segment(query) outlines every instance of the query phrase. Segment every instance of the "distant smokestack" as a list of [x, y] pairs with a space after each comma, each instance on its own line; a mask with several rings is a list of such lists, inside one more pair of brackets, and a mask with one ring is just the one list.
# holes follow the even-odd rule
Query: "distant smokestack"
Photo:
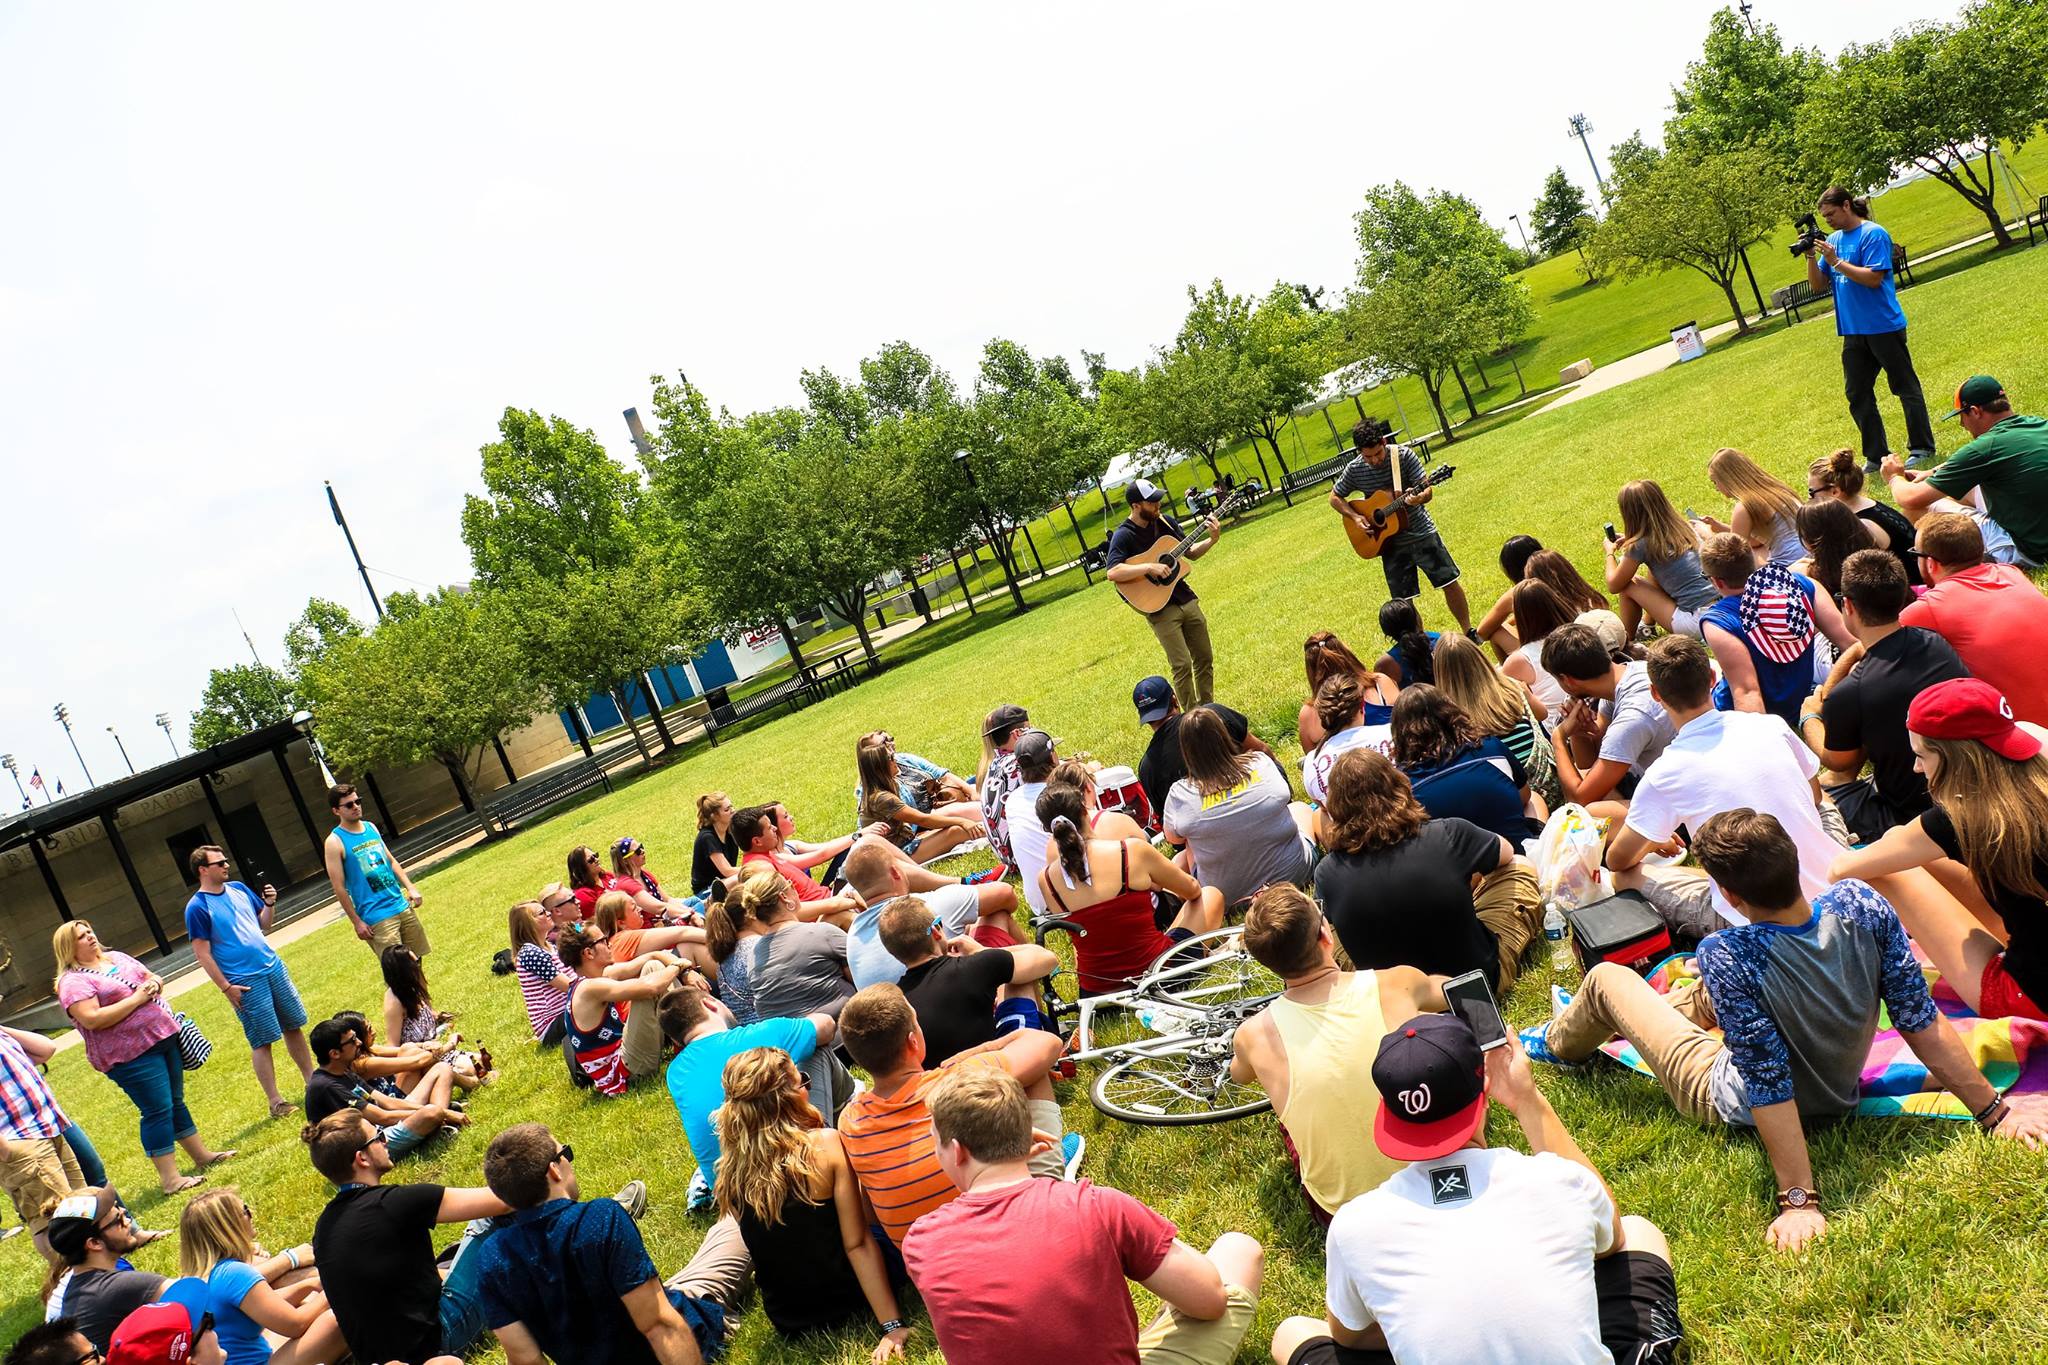
[[628, 427], [636, 450], [643, 456], [652, 455], [653, 449], [636, 408], [629, 408], [624, 410], [623, 416]]

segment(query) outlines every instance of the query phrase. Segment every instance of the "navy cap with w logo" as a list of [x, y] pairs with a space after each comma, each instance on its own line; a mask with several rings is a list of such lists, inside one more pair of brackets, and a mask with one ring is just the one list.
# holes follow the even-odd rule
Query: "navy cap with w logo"
[[1376, 1143], [1387, 1155], [1403, 1160], [1431, 1160], [1466, 1145], [1485, 1121], [1484, 1055], [1471, 1028], [1455, 1015], [1426, 1013], [1384, 1036], [1370, 1073], [1382, 1099], [1373, 1123]]

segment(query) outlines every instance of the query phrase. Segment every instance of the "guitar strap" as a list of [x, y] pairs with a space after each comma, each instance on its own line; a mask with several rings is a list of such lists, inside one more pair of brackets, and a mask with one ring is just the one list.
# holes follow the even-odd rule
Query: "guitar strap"
[[1397, 497], [1404, 492], [1403, 464], [1404, 447], [1390, 443], [1389, 451], [1393, 489]]

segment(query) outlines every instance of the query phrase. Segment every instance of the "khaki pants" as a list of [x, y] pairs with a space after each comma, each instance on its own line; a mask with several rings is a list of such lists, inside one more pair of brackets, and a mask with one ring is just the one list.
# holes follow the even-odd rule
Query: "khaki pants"
[[1483, 878], [1473, 900], [1477, 917], [1495, 936], [1499, 950], [1499, 974], [1495, 982], [1497, 995], [1504, 998], [1519, 974], [1522, 958], [1541, 934], [1542, 920], [1541, 900], [1533, 870], [1518, 858]]
[[[658, 999], [634, 1000], [627, 1015], [621, 1044], [622, 1058], [632, 1081], [637, 1081], [659, 1074], [663, 1039], [658, 1020]], [[665, 970], [665, 963], [650, 958], [643, 966], [640, 975], [644, 979]]]
[[736, 1221], [728, 1215], [715, 1221], [706, 1233], [697, 1251], [683, 1269], [665, 1281], [665, 1287], [694, 1298], [710, 1300], [729, 1310], [736, 1308], [745, 1296], [751, 1282], [752, 1260]]
[[1198, 601], [1179, 605], [1169, 604], [1146, 618], [1167, 657], [1177, 699], [1184, 710], [1200, 704], [1213, 701], [1213, 656], [1207, 621]]
[[1704, 985], [1696, 982], [1661, 995], [1630, 969], [1614, 963], [1597, 963], [1586, 975], [1579, 993], [1547, 1030], [1550, 1049], [1564, 1061], [1583, 1060], [1617, 1033], [1631, 1041], [1681, 1113], [1702, 1123], [1722, 1121], [1710, 1094], [1709, 1081], [1715, 1059], [1726, 1049], [1722, 1041], [1706, 1032], [1718, 1023]]
[[423, 959], [431, 949], [422, 924], [415, 909], [408, 908], [371, 926], [370, 946], [379, 959], [387, 948], [401, 944]]
[[60, 1137], [18, 1140], [0, 1139], [0, 1183], [31, 1235], [42, 1233], [57, 1205], [71, 1192], [87, 1186], [72, 1148]]
[[1256, 1314], [1257, 1297], [1239, 1285], [1226, 1285], [1227, 1311], [1213, 1322], [1190, 1318], [1171, 1308], [1162, 1311], [1140, 1334], [1138, 1345], [1141, 1365], [1227, 1365], [1234, 1360]]

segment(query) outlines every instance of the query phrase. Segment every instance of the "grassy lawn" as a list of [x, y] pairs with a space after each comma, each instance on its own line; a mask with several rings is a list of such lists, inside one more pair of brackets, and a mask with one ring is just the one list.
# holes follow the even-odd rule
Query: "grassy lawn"
[[[709, 789], [787, 802], [806, 831], [829, 834], [849, 823], [854, 737], [889, 727], [906, 748], [971, 772], [980, 718], [996, 701], [1020, 701], [1071, 750], [1134, 762], [1145, 737], [1127, 705], [1132, 681], [1161, 664], [1149, 632], [1105, 587], [1069, 574], [1032, 587], [1035, 610], [1015, 619], [1001, 605], [912, 636], [882, 675], [847, 693], [696, 752], [515, 838], [461, 854], [423, 879], [438, 1004], [460, 1011], [463, 1032], [492, 1042], [505, 1076], [473, 1100], [476, 1130], [404, 1163], [405, 1179], [477, 1183], [488, 1133], [536, 1117], [575, 1145], [586, 1194], [603, 1194], [636, 1175], [650, 1182], [654, 1204], [644, 1224], [658, 1266], [677, 1268], [703, 1233], [681, 1210], [690, 1164], [667, 1093], [657, 1086], [602, 1103], [569, 1086], [556, 1056], [532, 1052], [515, 983], [486, 970], [503, 939], [505, 906], [561, 874], [566, 849], [631, 833], [649, 844], [657, 872], [684, 877], [696, 794]], [[1761, 1147], [1750, 1137], [1700, 1129], [1675, 1117], [1652, 1084], [1612, 1069], [1574, 1076], [1541, 1071], [1544, 1087], [1630, 1209], [1663, 1225], [1676, 1251], [1685, 1313], [1701, 1359], [2038, 1359], [2034, 1327], [2048, 1311], [2048, 1162], [1944, 1124], [1908, 1121], [1841, 1122], [1814, 1134], [1816, 1172], [1830, 1202], [1830, 1233], [1811, 1255], [1787, 1260], [1762, 1247], [1771, 1177]], [[1480, 602], [1503, 586], [1492, 556], [1507, 534], [1532, 531], [1592, 572], [1618, 483], [1647, 474], [1663, 480], [1679, 503], [1714, 509], [1704, 460], [1720, 444], [1738, 444], [1790, 479], [1813, 457], [1849, 439], [1832, 328], [1824, 322], [1775, 332], [1559, 411], [1539, 413], [1453, 448], [1462, 471], [1433, 509]], [[1291, 760], [1302, 636], [1324, 626], [1371, 650], [1382, 578], [1352, 557], [1325, 509], [1312, 501], [1288, 511], [1275, 502], [1232, 530], [1196, 575], [1218, 644], [1218, 690]], [[1271, 1118], [1179, 1132], [1136, 1129], [1098, 1118], [1078, 1084], [1067, 1092], [1068, 1122], [1088, 1135], [1087, 1175], [1147, 1198], [1198, 1243], [1236, 1227], [1269, 1246], [1269, 1274], [1259, 1327], [1239, 1359], [1258, 1361], [1280, 1316], [1321, 1311], [1321, 1242], [1297, 1204]], [[1931, 396], [1977, 370], [1998, 374], [2030, 411], [2048, 396], [2048, 357], [2033, 340], [2048, 254], [2021, 250], [1908, 291], [1916, 357]], [[217, 1178], [239, 1184], [272, 1247], [305, 1239], [328, 1191], [305, 1161], [294, 1122], [267, 1123], [225, 1002], [208, 987], [181, 1000], [220, 1047], [190, 1086], [208, 1140], [242, 1152]], [[146, 1225], [174, 1225], [135, 1143], [133, 1108], [72, 1048], [51, 1069], [57, 1092], [92, 1134]], [[376, 1012], [380, 988], [367, 950], [333, 927], [285, 950], [315, 1019], [348, 1005]], [[733, 1361], [864, 1361], [870, 1336], [785, 1348], [758, 1311], [747, 1314]], [[23, 1237], [0, 1245], [0, 1338], [34, 1321], [40, 1265]], [[1518, 1023], [1541, 1016], [1550, 970], [1534, 968], [1509, 1002]], [[176, 1246], [168, 1240], [138, 1255], [144, 1267], [173, 1272]], [[1057, 1254], [1057, 1248], [996, 1248], [990, 1254]], [[1510, 1142], [1512, 1124], [1495, 1121], [1491, 1136]], [[1947, 450], [1960, 433], [1938, 427]]]

